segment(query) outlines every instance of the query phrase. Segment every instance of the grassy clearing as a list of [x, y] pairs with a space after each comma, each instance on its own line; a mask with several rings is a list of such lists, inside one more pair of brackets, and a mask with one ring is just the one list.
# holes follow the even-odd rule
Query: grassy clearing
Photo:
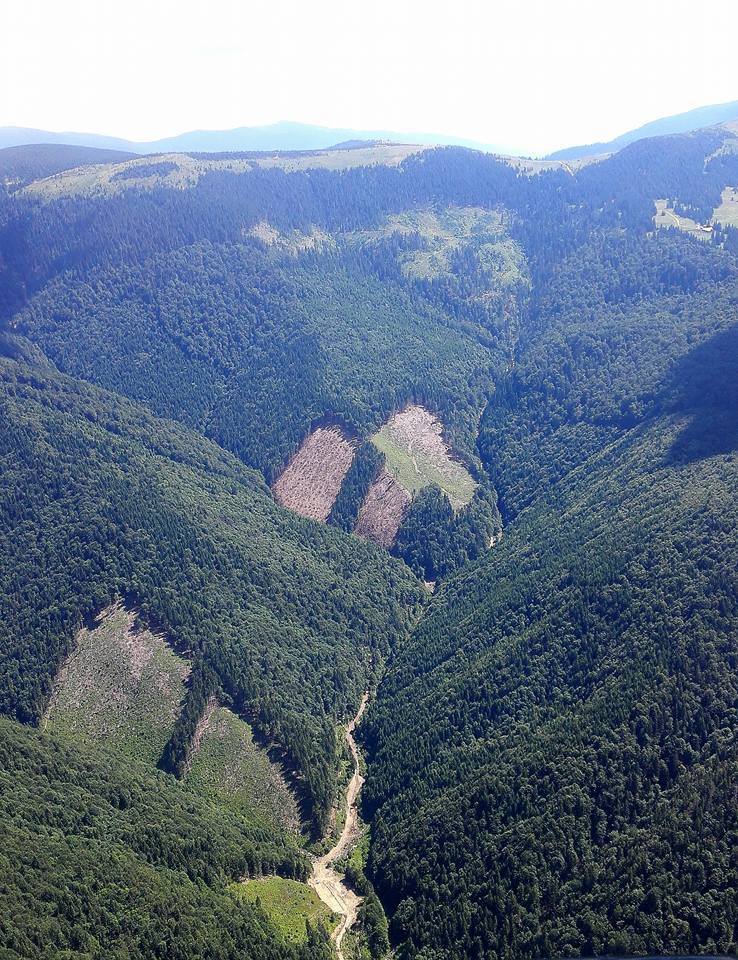
[[194, 790], [216, 797], [219, 801], [233, 804], [247, 820], [294, 832], [301, 828], [296, 803], [280, 773], [267, 757], [266, 752], [255, 743], [251, 727], [231, 711], [217, 706], [212, 712], [187, 776], [187, 782]]
[[442, 436], [441, 422], [421, 406], [411, 405], [395, 415], [372, 437], [372, 441], [385, 456], [387, 469], [411, 495], [432, 484], [438, 485], [447, 495], [455, 510], [470, 502], [477, 484], [462, 463], [452, 459]]
[[315, 925], [321, 923], [331, 932], [340, 920], [319, 898], [314, 890], [306, 884], [291, 880], [277, 877], [267, 877], [255, 879], [232, 885], [229, 889], [236, 897], [251, 902], [258, 901], [271, 920], [281, 936], [288, 942], [301, 943], [306, 941], [306, 920]]
[[707, 225], [701, 225], [692, 219], [677, 214], [668, 204], [667, 199], [655, 200], [655, 208], [654, 223], [657, 228], [666, 229], [677, 229], [703, 240], [709, 239], [712, 231], [711, 227]]
[[410, 279], [427, 280], [453, 275], [452, 257], [462, 247], [473, 247], [479, 269], [489, 278], [491, 288], [503, 288], [524, 279], [526, 275], [525, 258], [521, 249], [507, 234], [507, 221], [505, 215], [497, 211], [480, 208], [451, 206], [443, 209], [413, 210], [390, 216], [379, 230], [361, 232], [353, 235], [353, 239], [358, 241], [376, 239], [398, 235], [418, 235], [424, 242], [423, 248], [401, 254], [400, 262], [403, 273]]
[[52, 732], [119, 749], [129, 756], [156, 764], [171, 732], [185, 692], [184, 683], [189, 671], [188, 664], [174, 653], [163, 638], [142, 627], [134, 612], [117, 603], [102, 612], [91, 629], [81, 629], [76, 648], [59, 673], [43, 724]]
[[277, 167], [287, 172], [292, 172], [310, 169], [343, 170], [364, 166], [374, 166], [378, 165], [395, 166], [410, 156], [432, 148], [422, 145], [380, 143], [374, 145], [349, 149], [327, 150], [295, 156], [284, 154], [258, 158], [257, 162], [260, 167]]
[[[372, 146], [347, 150], [329, 150], [299, 155], [279, 154], [264, 156], [219, 158], [193, 157], [183, 154], [159, 154], [116, 163], [88, 165], [67, 170], [33, 182], [23, 189], [25, 193], [46, 200], [78, 196], [113, 196], [128, 190], [152, 190], [162, 187], [185, 189], [196, 185], [202, 176], [210, 171], [224, 171], [240, 174], [248, 173], [256, 167], [281, 169], [287, 172], [293, 172], [311, 169], [344, 170], [362, 166], [384, 165], [395, 166], [411, 155], [429, 148], [419, 145], [393, 144], [379, 144]], [[160, 170], [152, 170], [152, 165], [158, 165]], [[135, 175], [138, 168], [142, 171], [140, 176]]]
[[570, 175], [575, 175], [578, 171], [591, 164], [599, 162], [610, 156], [607, 152], [596, 156], [573, 159], [567, 161], [561, 160], [551, 160], [499, 155], [496, 158], [528, 176], [534, 176], [544, 172], [560, 170]]
[[724, 226], [738, 227], [738, 189], [733, 187], [726, 187], [722, 192], [720, 205], [716, 208], [713, 214], [713, 222], [718, 223]]

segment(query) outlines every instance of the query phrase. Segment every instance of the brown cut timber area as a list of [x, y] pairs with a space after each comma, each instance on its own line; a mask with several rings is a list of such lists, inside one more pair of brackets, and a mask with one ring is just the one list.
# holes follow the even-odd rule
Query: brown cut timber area
[[353, 459], [356, 442], [346, 436], [339, 426], [317, 427], [303, 442], [300, 448], [273, 486], [273, 493], [278, 503], [305, 517], [322, 521], [326, 521]]
[[410, 494], [385, 468], [371, 486], [359, 513], [354, 532], [359, 536], [388, 549], [394, 541], [401, 523], [409, 507], [411, 500]]

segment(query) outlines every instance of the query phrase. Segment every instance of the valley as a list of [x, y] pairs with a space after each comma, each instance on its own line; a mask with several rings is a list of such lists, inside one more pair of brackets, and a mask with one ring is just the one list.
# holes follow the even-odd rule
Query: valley
[[537, 960], [541, 957], [731, 955], [737, 952], [738, 615], [738, 325], [737, 136], [723, 125], [634, 141], [605, 157], [513, 162], [469, 149], [374, 143], [290, 154], [99, 156], [87, 149], [15, 148], [0, 161], [0, 780], [1, 953], [10, 960], [185, 960], [200, 956], [239, 960]]
[[359, 754], [353, 733], [367, 706], [369, 697], [365, 691], [356, 714], [347, 726], [345, 736], [353, 762], [353, 772], [346, 791], [345, 802], [345, 819], [341, 833], [333, 847], [326, 853], [314, 860], [312, 872], [309, 882], [323, 902], [342, 918], [333, 934], [339, 960], [344, 960], [342, 945], [345, 935], [355, 923], [361, 898], [346, 882], [345, 878], [333, 865], [348, 854], [351, 845], [359, 840], [359, 817], [358, 812], [359, 796], [364, 780], [360, 770]]

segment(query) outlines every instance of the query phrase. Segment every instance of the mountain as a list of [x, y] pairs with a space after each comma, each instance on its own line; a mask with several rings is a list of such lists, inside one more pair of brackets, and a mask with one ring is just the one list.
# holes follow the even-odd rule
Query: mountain
[[[2, 910], [0, 948], [8, 957], [221, 956], [327, 958], [332, 929], [346, 960], [386, 957], [388, 939], [400, 960], [559, 956], [731, 954], [738, 949], [736, 780], [738, 471], [738, 136], [716, 127], [638, 140], [597, 163], [525, 167], [469, 148], [374, 145], [283, 155], [106, 157], [31, 145], [0, 154], [0, 699]], [[365, 832], [329, 867], [363, 899], [355, 915], [335, 897], [325, 911], [305, 881], [342, 833], [358, 790]], [[355, 734], [365, 755], [362, 768], [343, 734], [367, 692], [371, 699]]]
[[15, 188], [75, 167], [118, 162], [133, 158], [135, 154], [124, 151], [92, 147], [42, 143], [35, 145], [13, 146], [0, 150], [0, 181], [8, 188]]
[[457, 137], [431, 133], [411, 133], [381, 130], [368, 131], [345, 128], [333, 128], [287, 121], [262, 126], [242, 127], [229, 130], [197, 130], [153, 141], [142, 142], [94, 134], [67, 132], [53, 132], [33, 128], [11, 127], [0, 127], [0, 148], [34, 144], [61, 144], [122, 151], [141, 154], [179, 152], [210, 152], [295, 151], [324, 149], [338, 144], [377, 141], [439, 145], [450, 144], [497, 153], [512, 152], [499, 147]]
[[641, 139], [689, 132], [738, 120], [738, 100], [726, 103], [701, 107], [682, 113], [655, 120], [621, 135], [610, 141], [570, 147], [550, 153], [546, 159], [570, 160], [614, 153], [629, 144]]

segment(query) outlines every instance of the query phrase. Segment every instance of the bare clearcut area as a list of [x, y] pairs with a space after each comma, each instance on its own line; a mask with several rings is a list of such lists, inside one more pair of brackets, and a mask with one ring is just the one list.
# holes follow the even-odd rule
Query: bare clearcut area
[[298, 451], [273, 486], [273, 493], [278, 503], [305, 517], [325, 522], [334, 503], [353, 458], [356, 442], [348, 437], [339, 426], [317, 427], [303, 442]]
[[230, 710], [218, 705], [213, 698], [209, 703], [195, 737], [186, 781], [200, 792], [209, 793], [239, 808], [240, 812], [255, 822], [296, 833], [300, 832], [300, 819], [296, 802], [277, 766], [270, 761], [265, 750], [255, 743], [251, 726]]
[[154, 633], [142, 625], [134, 611], [117, 602], [103, 611], [91, 627], [80, 630], [75, 649], [58, 674], [42, 726], [53, 732], [68, 734], [102, 745], [114, 747], [129, 755], [155, 764], [159, 759], [179, 713], [189, 672], [189, 664], [175, 654], [162, 635]]
[[394, 541], [411, 501], [411, 496], [392, 474], [384, 469], [372, 484], [365, 500], [361, 507], [354, 530], [355, 534], [380, 546], [389, 548]]
[[436, 484], [443, 490], [455, 510], [469, 504], [477, 485], [464, 465], [452, 457], [448, 446], [443, 436], [443, 427], [440, 420], [419, 404], [410, 404], [391, 418], [371, 440], [385, 456], [387, 470], [411, 496], [430, 484]]

